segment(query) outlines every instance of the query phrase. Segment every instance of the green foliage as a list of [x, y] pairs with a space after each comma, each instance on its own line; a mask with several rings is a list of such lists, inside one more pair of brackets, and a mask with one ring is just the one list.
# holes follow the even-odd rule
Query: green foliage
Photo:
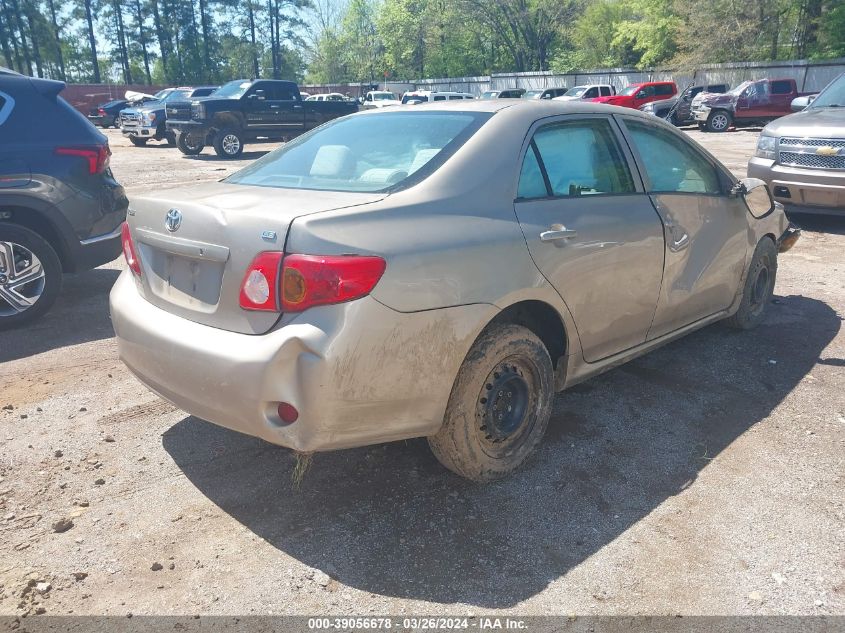
[[455, 77], [514, 71], [593, 69], [607, 67], [660, 67], [691, 68], [715, 62], [808, 58], [819, 59], [845, 56], [845, 0], [214, 0], [0, 0], [0, 63], [25, 73], [81, 82], [101, 81], [168, 84], [221, 83], [232, 78], [267, 77], [302, 78], [315, 83], [402, 81], [426, 77]]

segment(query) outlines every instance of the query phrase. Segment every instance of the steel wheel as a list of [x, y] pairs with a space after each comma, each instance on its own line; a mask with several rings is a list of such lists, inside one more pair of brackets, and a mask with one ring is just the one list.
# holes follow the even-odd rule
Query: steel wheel
[[519, 443], [524, 435], [530, 433], [530, 423], [526, 423], [529, 411], [533, 405], [532, 395], [538, 381], [536, 368], [529, 362], [521, 358], [509, 358], [497, 365], [488, 376], [478, 398], [477, 413], [481, 443], [486, 453], [492, 457], [496, 457], [508, 451], [511, 446]]
[[46, 280], [45, 271], [39, 258], [28, 248], [15, 242], [3, 241], [0, 245], [0, 318], [23, 313], [32, 307], [41, 297], [45, 290]]
[[761, 312], [765, 307], [771, 294], [770, 274], [767, 260], [762, 260], [756, 271], [756, 274], [751, 286], [751, 295], [749, 305], [751, 315], [755, 316]]

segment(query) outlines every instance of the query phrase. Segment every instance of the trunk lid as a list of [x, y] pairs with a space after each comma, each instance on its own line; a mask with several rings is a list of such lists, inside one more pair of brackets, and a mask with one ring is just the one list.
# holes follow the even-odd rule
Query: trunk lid
[[[240, 287], [247, 269], [257, 254], [264, 251], [283, 251], [289, 226], [295, 218], [304, 215], [371, 203], [384, 198], [385, 194], [347, 193], [284, 189], [223, 183], [205, 184], [166, 191], [133, 199], [128, 220], [142, 270], [141, 291], [147, 300], [158, 307], [189, 320], [226, 330], [250, 334], [261, 334], [271, 329], [280, 316], [276, 313], [243, 310], [239, 304]], [[168, 224], [168, 213], [179, 218]]]

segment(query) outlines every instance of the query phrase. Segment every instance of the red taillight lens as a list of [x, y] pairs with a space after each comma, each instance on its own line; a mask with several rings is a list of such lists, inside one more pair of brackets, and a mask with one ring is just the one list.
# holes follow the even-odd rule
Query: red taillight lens
[[106, 113], [104, 109], [102, 108], [98, 108], [98, 114], [102, 116], [105, 116]]
[[57, 155], [64, 155], [81, 157], [88, 161], [89, 174], [98, 174], [103, 172], [108, 166], [110, 161], [111, 151], [108, 145], [70, 147], [59, 147], [54, 150]]
[[246, 272], [241, 287], [239, 301], [241, 308], [249, 310], [270, 311], [279, 311], [279, 298], [278, 294], [279, 282], [279, 271], [283, 255], [281, 252], [262, 252], [252, 262]]
[[121, 228], [121, 239], [123, 251], [127, 264], [134, 274], [141, 276], [141, 270], [139, 261], [137, 257], [134, 245], [129, 228], [128, 223], [124, 222]]
[[351, 255], [335, 256], [297, 255], [285, 255], [282, 266], [281, 295], [281, 306], [283, 312], [293, 312], [302, 311], [312, 306], [350, 301], [365, 296], [371, 292], [385, 271], [386, 263], [381, 257]]

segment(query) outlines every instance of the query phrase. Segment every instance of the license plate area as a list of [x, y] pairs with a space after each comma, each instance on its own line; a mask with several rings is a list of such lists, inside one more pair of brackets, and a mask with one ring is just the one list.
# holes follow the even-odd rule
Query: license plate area
[[149, 276], [147, 280], [151, 291], [158, 297], [172, 304], [191, 309], [210, 313], [215, 310], [219, 302], [225, 262], [197, 259], [157, 249], [148, 245], [141, 245], [144, 260], [148, 263]]

